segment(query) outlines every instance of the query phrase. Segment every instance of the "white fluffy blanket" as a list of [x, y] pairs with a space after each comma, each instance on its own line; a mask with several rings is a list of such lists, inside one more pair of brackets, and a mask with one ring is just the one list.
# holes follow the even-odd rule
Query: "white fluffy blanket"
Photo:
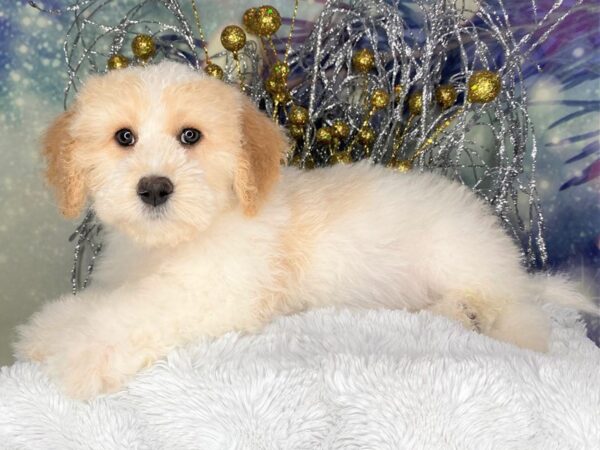
[[36, 364], [20, 363], [0, 370], [0, 448], [7, 449], [336, 449], [600, 449], [600, 349], [584, 337], [584, 329], [574, 315], [556, 310], [550, 354], [535, 354], [470, 332], [443, 318], [424, 313], [412, 314], [401, 311], [336, 311], [329, 309], [279, 319], [257, 336], [228, 335], [218, 340], [201, 342], [171, 353], [168, 358], [141, 374], [122, 392], [87, 403], [72, 401], [60, 395]]

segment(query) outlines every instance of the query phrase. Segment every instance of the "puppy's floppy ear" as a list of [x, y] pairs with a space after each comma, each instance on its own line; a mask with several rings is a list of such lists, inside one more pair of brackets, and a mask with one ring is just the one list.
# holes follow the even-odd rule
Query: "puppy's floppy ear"
[[281, 161], [288, 147], [289, 143], [281, 128], [259, 110], [242, 94], [241, 126], [242, 130], [242, 148], [235, 176], [234, 189], [242, 205], [245, 214], [251, 216], [256, 213], [279, 177]]
[[70, 135], [69, 128], [73, 115], [70, 110], [61, 114], [51, 125], [46, 132], [43, 141], [43, 154], [47, 161], [46, 177], [50, 185], [54, 187], [59, 207], [63, 215], [69, 218], [74, 218], [78, 216], [86, 201], [86, 190], [83, 174], [74, 165], [73, 154], [76, 146], [75, 141]]

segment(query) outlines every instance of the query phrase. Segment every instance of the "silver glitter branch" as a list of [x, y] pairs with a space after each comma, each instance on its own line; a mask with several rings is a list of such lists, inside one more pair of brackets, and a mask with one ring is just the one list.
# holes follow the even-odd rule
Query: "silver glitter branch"
[[[558, 0], [543, 13], [536, 0], [532, 0], [530, 11], [535, 28], [525, 32], [511, 25], [504, 0], [476, 3], [476, 11], [466, 11], [459, 0], [418, 0], [409, 2], [374, 0], [331, 0], [326, 2], [305, 42], [296, 42], [288, 60], [291, 71], [287, 86], [292, 100], [282, 108], [265, 89], [266, 67], [274, 62], [251, 40], [239, 53], [239, 67], [231, 54], [225, 51], [210, 58], [225, 57], [224, 80], [232, 84], [244, 80], [244, 91], [271, 116], [286, 125], [290, 103], [306, 107], [309, 118], [295, 147], [296, 157], [303, 166], [310, 160], [319, 165], [331, 164], [333, 150], [316, 141], [317, 130], [341, 121], [349, 125], [350, 134], [340, 142], [340, 149], [348, 148], [353, 160], [367, 158], [374, 164], [390, 164], [398, 160], [412, 161], [413, 170], [438, 172], [470, 187], [493, 207], [507, 229], [522, 246], [524, 259], [530, 268], [544, 267], [548, 259], [543, 233], [544, 223], [535, 182], [537, 143], [527, 108], [527, 98], [523, 83], [522, 63], [573, 10]], [[117, 0], [80, 0], [61, 9], [46, 11], [53, 14], [70, 14], [73, 19], [63, 46], [68, 78], [65, 94], [65, 106], [88, 73], [104, 72], [109, 56], [127, 52], [126, 45], [139, 33], [151, 35], [158, 50], [152, 61], [163, 59], [179, 61], [199, 70], [204, 65], [202, 47], [189, 2], [173, 0], [133, 0], [127, 10]], [[101, 247], [100, 228], [91, 210], [73, 235], [77, 240], [72, 278], [74, 290], [86, 285]], [[491, 71], [500, 77], [502, 87], [493, 99], [483, 102], [469, 101], [469, 82], [477, 71]], [[451, 84], [459, 96], [453, 104], [443, 108], [434, 101], [436, 87]], [[353, 57], [359, 49], [368, 49], [374, 55], [374, 67], [366, 72], [359, 72], [353, 66]], [[376, 90], [384, 90], [393, 99], [370, 116], [366, 104]], [[369, 147], [355, 144], [366, 117], [375, 131], [375, 140]], [[418, 91], [422, 96], [422, 110], [414, 115], [407, 107], [408, 99]], [[483, 132], [492, 137], [491, 149], [477, 143], [477, 135]], [[86, 266], [81, 255], [85, 246], [93, 261]], [[124, 9], [118, 23], [112, 19], [117, 8]], [[577, 0], [572, 8], [577, 8], [583, 0]]]

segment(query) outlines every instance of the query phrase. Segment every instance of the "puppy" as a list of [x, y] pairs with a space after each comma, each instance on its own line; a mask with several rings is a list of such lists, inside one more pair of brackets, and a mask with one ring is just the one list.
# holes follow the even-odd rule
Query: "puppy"
[[464, 186], [432, 174], [398, 173], [365, 162], [304, 172], [279, 165], [289, 145], [280, 128], [254, 107], [240, 90], [171, 62], [143, 68], [129, 68], [89, 79], [71, 108], [55, 121], [45, 136], [44, 151], [48, 163], [47, 176], [64, 216], [77, 218], [88, 199], [107, 230], [105, 250], [95, 272], [93, 285], [76, 297], [67, 295], [47, 305], [19, 330], [16, 357], [42, 362], [50, 375], [74, 398], [84, 399], [117, 390], [138, 371], [167, 354], [171, 349], [203, 336], [219, 336], [230, 331], [255, 332], [277, 316], [322, 306], [343, 305], [351, 307], [425, 309], [458, 321], [473, 330], [533, 350], [546, 351], [550, 327], [538, 300], [585, 305], [562, 279], [529, 276], [520, 263], [520, 252], [488, 207]]

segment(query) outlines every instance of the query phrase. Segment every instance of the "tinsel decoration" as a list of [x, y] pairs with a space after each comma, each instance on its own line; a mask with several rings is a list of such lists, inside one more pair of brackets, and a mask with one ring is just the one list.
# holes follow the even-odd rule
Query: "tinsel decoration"
[[96, 259], [102, 249], [102, 243], [101, 238], [102, 226], [97, 220], [93, 210], [89, 209], [86, 213], [83, 220], [78, 226], [69, 238], [70, 243], [75, 241], [73, 264], [71, 272], [71, 283], [72, 293], [76, 294], [78, 290], [86, 288], [90, 281]]
[[[521, 243], [525, 262], [532, 268], [543, 267], [547, 260], [541, 212], [535, 182], [537, 144], [528, 111], [521, 64], [583, 0], [566, 4], [561, 0], [538, 8], [537, 0], [531, 0], [529, 10], [536, 28], [526, 33], [513, 32], [504, 0], [473, 2], [475, 11], [468, 11], [458, 3], [445, 0], [412, 0], [409, 18], [406, 2], [374, 0], [328, 0], [306, 39], [293, 38], [293, 25], [299, 2], [294, 2], [294, 17], [286, 21], [272, 5], [257, 5], [250, 8], [220, 36], [226, 51], [208, 56], [195, 0], [141, 0], [114, 24], [102, 21], [104, 9], [119, 7], [116, 0], [82, 0], [49, 13], [72, 14], [73, 22], [66, 35], [64, 47], [68, 79], [65, 95], [65, 106], [85, 74], [170, 59], [238, 85], [276, 121], [284, 125], [295, 142], [288, 161], [305, 169], [366, 159], [398, 171], [434, 171], [464, 183], [493, 206], [509, 232]], [[150, 37], [154, 51], [144, 58], [126, 46], [142, 36]], [[474, 133], [485, 131], [493, 138], [493, 150], [485, 149], [475, 141]], [[287, 40], [274, 38], [286, 22], [291, 24]], [[223, 68], [212, 64], [211, 59], [225, 56]], [[261, 45], [246, 39], [245, 32], [258, 36]]]

